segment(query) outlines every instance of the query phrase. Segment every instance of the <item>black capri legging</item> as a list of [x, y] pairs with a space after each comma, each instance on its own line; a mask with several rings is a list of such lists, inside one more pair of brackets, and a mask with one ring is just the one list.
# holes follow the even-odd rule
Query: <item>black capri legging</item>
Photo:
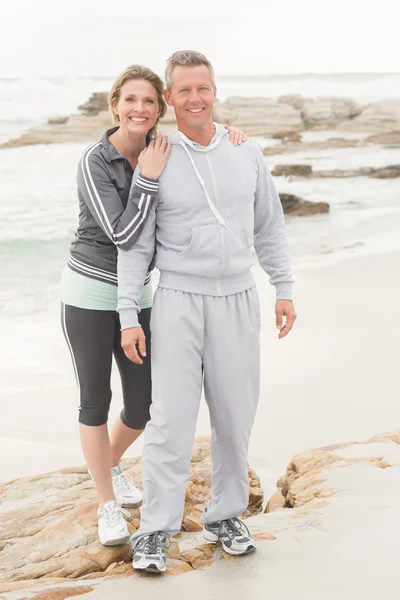
[[134, 429], [143, 429], [148, 421], [151, 401], [151, 369], [150, 308], [141, 310], [139, 314], [139, 321], [146, 337], [147, 356], [143, 358], [143, 365], [135, 364], [126, 357], [121, 346], [120, 322], [118, 313], [114, 311], [84, 309], [62, 304], [61, 320], [63, 332], [70, 350], [80, 396], [79, 423], [91, 426], [99, 426], [107, 423], [112, 394], [110, 383], [113, 354], [119, 370], [122, 384], [124, 408], [121, 413], [121, 420], [128, 427]]

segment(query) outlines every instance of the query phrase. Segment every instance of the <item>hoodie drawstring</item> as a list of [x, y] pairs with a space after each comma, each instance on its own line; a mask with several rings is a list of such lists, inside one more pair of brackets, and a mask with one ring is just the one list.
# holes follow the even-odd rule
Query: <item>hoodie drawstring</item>
[[217, 220], [223, 227], [227, 228], [226, 224], [222, 216], [218, 211], [214, 204], [211, 200], [208, 193], [202, 177], [201, 176], [187, 147], [185, 143], [181, 139], [180, 144], [182, 145], [190, 160], [196, 175], [203, 189], [208, 203], [211, 210], [213, 214]]

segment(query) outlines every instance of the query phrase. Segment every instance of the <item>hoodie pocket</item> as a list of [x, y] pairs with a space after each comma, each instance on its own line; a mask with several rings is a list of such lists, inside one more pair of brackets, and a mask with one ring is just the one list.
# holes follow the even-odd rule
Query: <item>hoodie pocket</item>
[[182, 273], [208, 277], [219, 277], [221, 266], [222, 247], [220, 233], [221, 226], [217, 223], [213, 223], [207, 225], [197, 226], [192, 229], [191, 240], [186, 249], [179, 253], [176, 257], [176, 262], [177, 270]]

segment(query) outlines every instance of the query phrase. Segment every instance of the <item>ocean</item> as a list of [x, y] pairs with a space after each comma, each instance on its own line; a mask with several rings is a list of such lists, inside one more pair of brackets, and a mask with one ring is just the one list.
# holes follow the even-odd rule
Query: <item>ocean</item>
[[[59, 325], [59, 293], [60, 277], [77, 222], [76, 166], [86, 144], [45, 145], [0, 150], [0, 315], [2, 336], [0, 350], [0, 367], [2, 419], [0, 425], [0, 451], [14, 448], [16, 441], [27, 449], [27, 460], [32, 457], [47, 469], [59, 466], [61, 462], [81, 461], [76, 425], [77, 397], [69, 355]], [[362, 177], [351, 179], [276, 180], [278, 191], [294, 193], [308, 200], [329, 202], [331, 209], [329, 214], [303, 218], [287, 218], [287, 225], [295, 277], [300, 278], [304, 269], [361, 254], [376, 253], [399, 248], [400, 202], [398, 180], [380, 180]], [[78, 105], [85, 102], [94, 91], [107, 91], [113, 81], [110, 77], [93, 79], [0, 79], [0, 141], [4, 142], [54, 117], [76, 113]], [[275, 96], [298, 92], [304, 96], [347, 96], [362, 103], [399, 96], [400, 74], [367, 74], [325, 75], [307, 74], [257, 77], [221, 77], [218, 81], [218, 97], [223, 100], [230, 96]], [[334, 169], [381, 166], [400, 163], [400, 149], [348, 148], [299, 153], [291, 155], [266, 157], [270, 167], [282, 162], [312, 164], [314, 168]], [[304, 139], [318, 139], [342, 134], [333, 132], [306, 132]], [[37, 472], [37, 464], [30, 466], [21, 463], [16, 475]], [[113, 405], [113, 414], [117, 412], [120, 404], [118, 380], [114, 377], [117, 401]], [[267, 140], [259, 139], [260, 145], [266, 144]]]

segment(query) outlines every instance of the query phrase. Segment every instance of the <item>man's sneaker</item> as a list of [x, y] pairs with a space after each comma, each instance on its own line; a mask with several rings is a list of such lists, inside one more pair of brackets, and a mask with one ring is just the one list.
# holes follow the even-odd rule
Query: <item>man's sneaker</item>
[[117, 502], [123, 507], [132, 508], [138, 507], [142, 504], [143, 500], [142, 494], [135, 486], [129, 473], [122, 471], [119, 464], [111, 469], [113, 488]]
[[130, 516], [128, 511], [124, 510], [116, 501], [110, 500], [104, 504], [102, 508], [98, 510], [98, 533], [100, 541], [104, 545], [112, 546], [122, 544], [128, 542], [130, 537], [127, 524], [123, 516], [123, 515]]
[[168, 535], [161, 531], [156, 531], [155, 533], [145, 535], [139, 538], [132, 550], [133, 550], [133, 566], [135, 569], [147, 571], [147, 572], [162, 573], [166, 571], [166, 550], [170, 544], [170, 540]]
[[239, 555], [248, 554], [252, 552], [256, 549], [256, 545], [250, 536], [249, 530], [245, 524], [237, 518], [232, 518], [213, 523], [205, 524], [203, 535], [206, 540], [213, 543], [220, 542], [224, 550], [231, 555]]

